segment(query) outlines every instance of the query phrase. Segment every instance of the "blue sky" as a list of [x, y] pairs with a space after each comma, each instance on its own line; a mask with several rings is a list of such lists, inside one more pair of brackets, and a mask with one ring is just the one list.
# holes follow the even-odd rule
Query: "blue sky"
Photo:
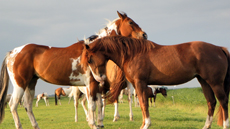
[[[0, 61], [2, 61], [6, 53], [16, 47], [29, 43], [33, 43], [57, 47], [66, 47], [74, 43], [79, 39], [93, 35], [105, 26], [107, 22], [106, 19], [113, 20], [118, 17], [116, 11], [123, 11], [137, 23], [148, 35], [148, 39], [162, 45], [169, 45], [198, 40], [205, 41], [213, 44], [230, 48], [230, 0], [224, 0], [220, 1], [212, 0], [171, 0], [157, 1], [159, 0], [133, 1], [129, 0], [125, 1], [109, 1], [105, 0], [95, 1], [90, 1], [86, 0], [78, 2], [73, 0], [65, 1], [50, 0], [28, 1], [24, 0], [16, 1], [0, 1]], [[36, 87], [36, 94], [46, 92], [49, 94], [53, 94], [55, 89], [59, 87], [59, 86], [46, 83], [40, 80]], [[187, 87], [200, 86], [195, 79], [189, 83], [183, 84], [182, 87]], [[12, 85], [10, 85], [8, 93], [12, 93]]]

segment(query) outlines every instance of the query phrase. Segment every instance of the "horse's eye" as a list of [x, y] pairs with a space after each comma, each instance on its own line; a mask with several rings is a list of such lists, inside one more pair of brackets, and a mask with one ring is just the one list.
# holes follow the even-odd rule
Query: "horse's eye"
[[131, 21], [129, 21], [129, 24], [132, 25], [134, 23]]
[[88, 61], [89, 64], [92, 63], [91, 57]]

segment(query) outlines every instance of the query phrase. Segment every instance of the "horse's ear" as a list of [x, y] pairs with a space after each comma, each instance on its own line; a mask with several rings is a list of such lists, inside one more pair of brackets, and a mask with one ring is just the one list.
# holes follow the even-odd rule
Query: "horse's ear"
[[126, 13], [121, 14], [121, 13], [117, 11], [117, 13], [121, 20], [123, 20], [127, 17]]

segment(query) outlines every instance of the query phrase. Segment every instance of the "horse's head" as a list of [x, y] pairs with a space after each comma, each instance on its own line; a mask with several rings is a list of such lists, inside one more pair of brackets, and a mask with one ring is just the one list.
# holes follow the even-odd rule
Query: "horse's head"
[[105, 69], [107, 67], [105, 67], [108, 60], [104, 54], [101, 54], [103, 53], [99, 51], [94, 53], [94, 52], [91, 51], [89, 46], [86, 44], [85, 44], [81, 59], [81, 63], [84, 69], [87, 70], [88, 66], [91, 72], [92, 72], [93, 76], [94, 77], [96, 81], [100, 82], [101, 85], [103, 85], [105, 78], [106, 80]]
[[165, 97], [167, 97], [167, 88], [160, 88], [160, 93]]
[[122, 15], [121, 13], [117, 11], [118, 15], [120, 18], [120, 19], [116, 21], [117, 26], [118, 26], [117, 30], [119, 35], [125, 36], [127, 37], [131, 37], [139, 39], [147, 39], [147, 34], [141, 29], [137, 23], [136, 23], [124, 13]]
[[[121, 13], [117, 11], [119, 18], [114, 20], [114, 21], [108, 23], [106, 27], [99, 31], [98, 36], [98, 38], [101, 38], [107, 36], [121, 35], [122, 36], [135, 38], [140, 39], [147, 39], [147, 34], [139, 27], [137, 23], [136, 23], [124, 13]], [[95, 39], [94, 37], [93, 41]]]

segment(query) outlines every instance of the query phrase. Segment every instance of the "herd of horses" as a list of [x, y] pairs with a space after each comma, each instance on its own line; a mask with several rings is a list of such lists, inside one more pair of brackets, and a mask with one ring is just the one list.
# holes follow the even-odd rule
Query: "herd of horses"
[[[63, 48], [52, 47], [34, 44], [28, 44], [18, 47], [7, 53], [2, 65], [0, 79], [0, 124], [3, 120], [4, 116], [4, 106], [7, 94], [9, 80], [11, 80], [14, 88], [9, 104], [10, 109], [17, 129], [22, 128], [17, 111], [18, 104], [23, 97], [25, 107], [33, 128], [40, 129], [34, 116], [32, 109], [32, 105], [36, 83], [39, 78], [52, 84], [71, 86], [72, 88], [75, 104], [75, 121], [77, 121], [77, 100], [83, 93], [88, 102], [88, 110], [85, 111], [88, 123], [91, 128], [100, 128], [104, 127], [103, 123], [105, 107], [106, 103], [112, 103], [116, 106], [118, 101], [118, 97], [122, 89], [133, 87], [136, 91], [142, 112], [143, 122], [140, 128], [145, 129], [149, 128], [151, 124], [148, 98], [153, 96], [156, 91], [154, 88], [149, 89], [148, 85], [176, 85], [184, 83], [196, 77], [201, 85], [208, 105], [208, 114], [203, 129], [211, 128], [217, 98], [220, 103], [218, 124], [225, 129], [229, 128], [228, 107], [230, 80], [230, 62], [229, 51], [224, 47], [216, 46], [209, 43], [198, 41], [189, 42], [175, 45], [165, 46], [157, 44], [151, 41], [147, 40], [147, 34], [130, 18], [124, 13], [117, 12], [119, 18], [110, 23], [104, 28], [100, 30], [98, 34], [94, 35], [83, 41], [80, 41], [70, 46]], [[96, 103], [98, 108], [97, 126], [95, 119]], [[130, 111], [130, 121], [133, 114]]]

